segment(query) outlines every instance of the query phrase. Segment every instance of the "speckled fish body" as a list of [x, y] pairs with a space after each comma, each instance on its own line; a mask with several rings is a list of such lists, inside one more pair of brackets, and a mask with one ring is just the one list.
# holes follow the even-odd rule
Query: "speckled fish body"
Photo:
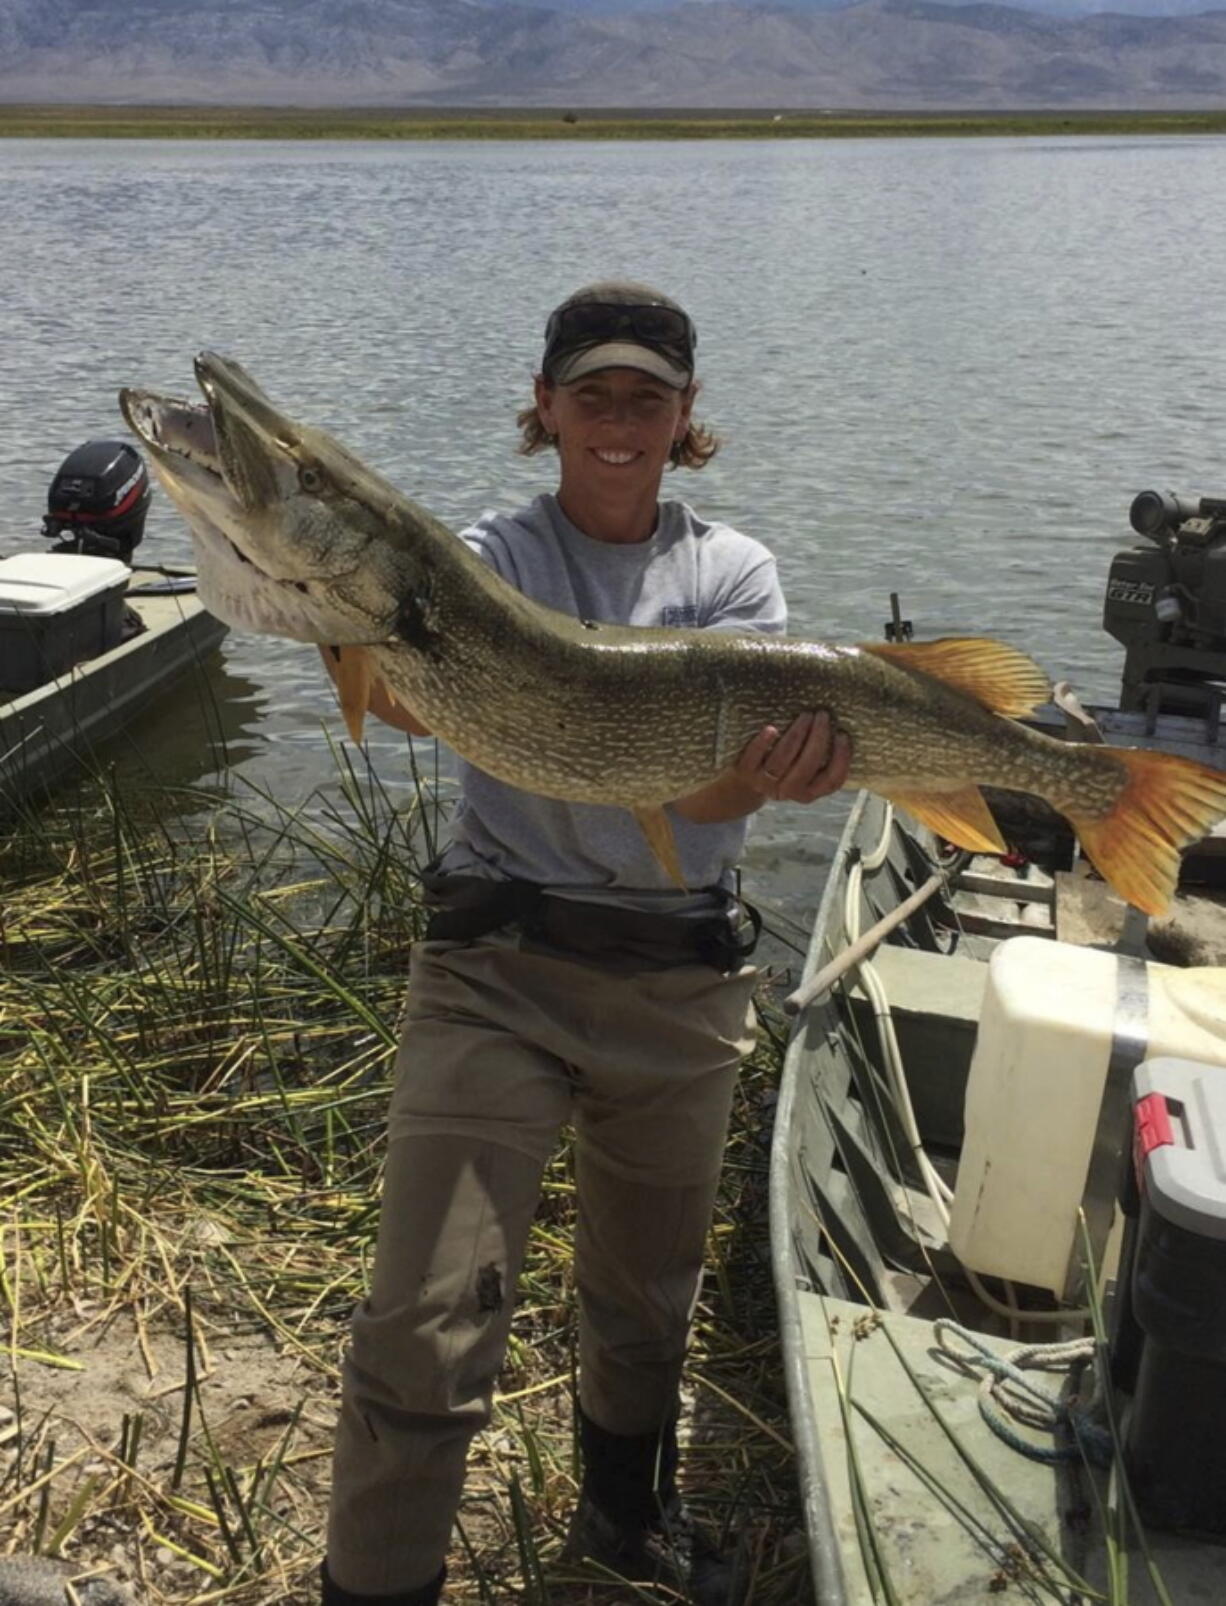
[[[1031, 790], [1067, 775], [1061, 794], [1078, 795], [1092, 770], [1064, 745], [1002, 721], [973, 699], [866, 649], [763, 636], [584, 623], [531, 601], [505, 582], [437, 520], [320, 438], [280, 417], [236, 365], [204, 356], [197, 367], [212, 413], [159, 398], [128, 401], [129, 415], [196, 535], [201, 599], [231, 625], [308, 641], [369, 646], [378, 676], [434, 731], [480, 768], [526, 790], [575, 801], [634, 804], [662, 803], [694, 790], [726, 767], [760, 726], [826, 707], [853, 738], [852, 783], [883, 788], [893, 781], [984, 781]], [[165, 451], [175, 413], [194, 459]], [[190, 470], [216, 460], [224, 469], [198, 490]], [[1035, 670], [1036, 700], [1047, 685]]]
[[[512, 785], [557, 799], [649, 809], [694, 791], [725, 770], [759, 728], [823, 707], [852, 739], [850, 782], [892, 797], [956, 841], [978, 849], [1003, 846], [976, 788], [984, 784], [1038, 794], [1067, 816], [1109, 862], [1117, 852], [1100, 835], [1120, 824], [1120, 807], [1141, 766], [1151, 776], [1153, 755], [1057, 742], [1000, 715], [1022, 714], [1046, 696], [1047, 678], [1025, 655], [997, 643], [974, 639], [907, 645], [834, 646], [770, 636], [626, 627], [579, 621], [533, 602], [499, 577], [456, 536], [328, 436], [288, 419], [236, 362], [205, 353], [195, 363], [204, 407], [136, 389], [121, 393], [122, 410], [194, 533], [202, 602], [232, 626], [367, 651], [372, 671], [413, 714], [466, 759]], [[1160, 829], [1182, 843], [1226, 809], [1226, 778], [1191, 765]], [[1128, 895], [1154, 902], [1169, 893], [1170, 865], [1164, 863], [1156, 883], [1148, 873], [1127, 883]]]

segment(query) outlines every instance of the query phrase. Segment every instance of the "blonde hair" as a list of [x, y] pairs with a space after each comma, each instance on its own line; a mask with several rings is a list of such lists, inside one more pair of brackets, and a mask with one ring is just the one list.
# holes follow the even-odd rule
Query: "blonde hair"
[[[668, 466], [701, 469], [717, 452], [721, 443], [719, 437], [705, 424], [691, 422], [684, 437], [671, 445]], [[551, 448], [556, 449], [556, 438], [547, 432], [540, 418], [537, 408], [534, 404], [516, 414], [516, 422], [520, 432], [520, 441], [517, 450], [519, 455], [530, 456]]]

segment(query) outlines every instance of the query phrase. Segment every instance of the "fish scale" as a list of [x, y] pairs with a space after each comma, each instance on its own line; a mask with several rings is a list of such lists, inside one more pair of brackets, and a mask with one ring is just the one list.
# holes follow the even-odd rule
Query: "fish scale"
[[986, 786], [1036, 794], [1068, 817], [1089, 857], [1121, 894], [1152, 914], [1166, 909], [1175, 888], [1180, 850], [1226, 812], [1226, 776], [1185, 759], [1122, 748], [1075, 746], [1028, 729], [1014, 719], [1047, 697], [1048, 681], [1024, 654], [999, 642], [969, 638], [922, 643], [845, 646], [732, 632], [594, 625], [547, 608], [517, 592], [442, 524], [325, 434], [287, 418], [237, 362], [205, 352], [195, 362], [204, 408], [146, 391], [122, 391], [120, 406], [194, 534], [201, 601], [230, 624], [339, 648], [340, 698], [356, 740], [374, 680], [469, 762], [513, 786], [564, 801], [633, 808], [665, 870], [680, 879], [666, 804], [698, 791], [726, 772], [756, 732], [823, 708], [851, 740], [849, 782], [885, 795], [960, 847], [1001, 852], [1006, 846], [979, 789]]

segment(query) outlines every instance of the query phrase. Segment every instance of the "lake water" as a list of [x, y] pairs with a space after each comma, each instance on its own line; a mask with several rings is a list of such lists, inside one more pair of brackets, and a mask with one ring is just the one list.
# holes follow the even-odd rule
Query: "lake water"
[[[760, 537], [777, 552], [796, 634], [846, 640], [880, 636], [892, 590], [920, 633], [987, 632], [1025, 647], [1089, 698], [1112, 695], [1122, 657], [1098, 626], [1106, 569], [1138, 488], [1226, 494], [1220, 365], [1226, 342], [1221, 266], [1226, 239], [1226, 140], [1069, 138], [796, 142], [320, 144], [0, 141], [0, 499], [0, 555], [34, 544], [48, 481], [66, 452], [87, 438], [123, 433], [114, 394], [125, 383], [192, 392], [191, 355], [206, 346], [239, 358], [291, 413], [326, 427], [410, 494], [456, 526], [486, 507], [516, 505], [550, 483], [550, 461], [515, 457], [514, 412], [527, 401], [547, 310], [577, 284], [610, 274], [641, 277], [681, 297], [699, 325], [703, 415], [725, 436], [724, 450], [701, 475], [672, 475], [667, 489]], [[237, 775], [294, 800], [331, 781], [337, 720], [312, 648], [232, 633], [210, 677], [134, 730], [130, 743], [170, 778], [203, 779], [218, 763], [210, 732], [222, 731]], [[843, 812], [838, 803], [760, 815], [747, 867], [754, 888], [799, 917], [811, 910]], [[159, 494], [140, 555], [173, 564], [191, 555], [178, 518]], [[370, 732], [373, 763], [393, 790], [408, 776], [403, 739], [382, 728]]]

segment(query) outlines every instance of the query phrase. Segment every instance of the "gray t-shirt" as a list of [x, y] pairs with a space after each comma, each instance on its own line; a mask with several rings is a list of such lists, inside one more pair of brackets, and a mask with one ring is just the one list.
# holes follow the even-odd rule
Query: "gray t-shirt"
[[[553, 495], [543, 495], [514, 515], [486, 514], [461, 537], [508, 582], [537, 601], [573, 616], [604, 623], [776, 632], [786, 629], [786, 609], [772, 556], [764, 546], [727, 525], [701, 520], [685, 502], [661, 502], [656, 531], [645, 543], [613, 544], [590, 539], [567, 519]], [[617, 807], [555, 801], [509, 786], [467, 763], [459, 762], [462, 796], [455, 818], [453, 839], [438, 867], [450, 872], [530, 880], [563, 895], [611, 900], [641, 908], [687, 911], [710, 907], [711, 899], [691, 895], [714, 886], [728, 890], [748, 832], [748, 820], [695, 825], [669, 809], [689, 896], [674, 887], [655, 860], [632, 813]]]

